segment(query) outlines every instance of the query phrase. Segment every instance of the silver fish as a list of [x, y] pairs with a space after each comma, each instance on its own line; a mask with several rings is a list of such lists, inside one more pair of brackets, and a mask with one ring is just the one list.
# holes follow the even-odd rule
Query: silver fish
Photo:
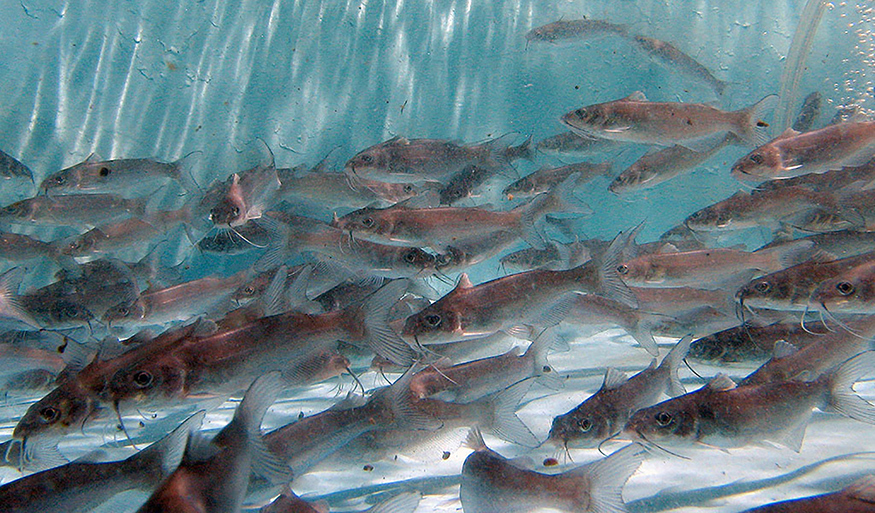
[[155, 191], [149, 187], [160, 185], [168, 180], [173, 180], [189, 188], [193, 181], [185, 177], [181, 164], [186, 157], [175, 162], [165, 163], [149, 159], [122, 159], [103, 161], [95, 161], [92, 156], [80, 163], [50, 175], [41, 182], [40, 189], [47, 194], [110, 193], [126, 195], [144, 195]]
[[561, 20], [537, 27], [526, 33], [526, 41], [555, 43], [565, 41], [587, 40], [594, 37], [608, 35], [627, 36], [628, 32], [625, 26], [602, 20], [590, 19], [577, 19], [573, 20]]
[[687, 75], [707, 83], [718, 95], [723, 96], [728, 83], [718, 79], [703, 65], [668, 42], [640, 35], [636, 35], [632, 40], [652, 56], [659, 59], [674, 69], [678, 70]]

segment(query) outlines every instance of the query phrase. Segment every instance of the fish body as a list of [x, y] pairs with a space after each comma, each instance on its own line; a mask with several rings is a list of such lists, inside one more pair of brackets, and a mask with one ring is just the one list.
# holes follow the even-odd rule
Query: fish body
[[756, 360], [765, 360], [771, 353], [777, 341], [784, 340], [799, 348], [815, 342], [829, 332], [823, 324], [816, 322], [807, 323], [805, 330], [798, 322], [788, 323], [779, 322], [763, 326], [744, 324], [717, 332], [693, 341], [688, 356], [693, 359], [706, 361], [717, 360], [728, 363], [733, 362]]
[[805, 97], [799, 112], [792, 126], [792, 130], [799, 132], [805, 132], [810, 130], [814, 122], [819, 116], [822, 103], [822, 96], [819, 92], [815, 91]]
[[460, 496], [463, 510], [467, 513], [529, 512], [546, 507], [554, 511], [602, 513], [624, 511], [622, 489], [625, 483], [641, 464], [643, 457], [643, 449], [635, 445], [627, 446], [604, 459], [557, 474], [548, 475], [525, 469], [518, 466], [487, 447], [478, 431], [472, 431], [465, 443], [474, 450], [463, 463]]
[[121, 302], [108, 309], [102, 317], [103, 322], [116, 325], [139, 325], [162, 324], [173, 321], [186, 320], [199, 313], [206, 313], [224, 301], [239, 287], [253, 277], [252, 271], [247, 269], [228, 277], [210, 276], [160, 289], [143, 291], [133, 302]]
[[52, 243], [48, 243], [25, 235], [8, 232], [0, 232], [0, 258], [11, 261], [18, 261], [27, 260], [35, 258], [57, 258], [57, 252]]
[[[592, 211], [575, 200], [570, 190], [557, 188], [554, 192], [537, 196], [525, 204], [508, 211], [493, 211], [477, 207], [410, 208], [398, 205], [384, 209], [366, 208], [346, 215], [333, 221], [331, 226], [378, 242], [436, 247], [443, 247], [454, 244], [457, 240], [469, 240], [500, 231], [515, 231], [537, 248], [543, 246], [542, 235], [537, 231], [536, 223], [548, 214], [554, 212], [587, 214]], [[566, 182], [574, 179], [573, 174]]]
[[870, 475], [859, 480], [839, 491], [808, 497], [793, 499], [769, 504], [748, 510], [742, 513], [870, 513], [875, 512], [875, 478]]
[[654, 253], [646, 254], [621, 263], [617, 268], [617, 272], [627, 285], [641, 287], [700, 287], [709, 288], [718, 287], [752, 271], [771, 272], [786, 268], [796, 262], [796, 254], [811, 245], [803, 242], [796, 246], [782, 248], [782, 251], [768, 250], [761, 252], [748, 252], [724, 248], [714, 248], [682, 252]]
[[16, 178], [28, 178], [33, 184], [34, 180], [32, 171], [26, 166], [13, 157], [0, 150], [0, 176], [1, 176], [7, 179]]
[[472, 164], [487, 168], [498, 167], [527, 154], [509, 146], [509, 135], [477, 145], [463, 146], [446, 140], [394, 138], [361, 151], [349, 160], [345, 166], [345, 172], [353, 179], [362, 178], [393, 183], [413, 183], [425, 181], [436, 181], [444, 183], [467, 166]]
[[510, 197], [529, 197], [548, 192], [574, 174], [578, 174], [578, 178], [571, 185], [576, 187], [598, 176], [609, 174], [613, 164], [609, 162], [594, 164], [586, 162], [579, 163], [555, 168], [542, 168], [505, 187], [501, 194]]
[[302, 172], [294, 169], [277, 169], [281, 185], [276, 198], [294, 201], [304, 201], [332, 209], [345, 208], [360, 208], [377, 203], [393, 204], [419, 196], [426, 192], [439, 190], [439, 184], [435, 182], [407, 183], [388, 183], [358, 177], [353, 181], [346, 173], [317, 171]]
[[76, 257], [83, 257], [91, 254], [106, 253], [111, 253], [130, 246], [143, 243], [147, 244], [151, 240], [159, 235], [161, 231], [150, 223], [137, 218], [130, 218], [119, 222], [93, 228], [85, 233], [59, 242], [56, 246], [61, 254]]
[[588, 157], [611, 150], [616, 149], [622, 143], [606, 139], [579, 136], [572, 131], [568, 131], [543, 139], [537, 143], [537, 149], [542, 153], [549, 155], [583, 157]]
[[636, 35], [633, 40], [645, 51], [675, 69], [687, 75], [700, 80], [712, 87], [717, 94], [722, 96], [728, 84], [718, 79], [703, 65], [668, 42], [640, 35]]
[[585, 446], [590, 448], [620, 432], [632, 414], [641, 408], [655, 404], [664, 393], [677, 397], [685, 392], [677, 374], [678, 368], [685, 356], [692, 338], [687, 336], [679, 342], [657, 367], [655, 358], [649, 367], [628, 379], [621, 373], [613, 368], [607, 370], [603, 384], [597, 392], [567, 413], [554, 417], [548, 440], [564, 447]]
[[439, 196], [439, 204], [450, 206], [463, 199], [470, 197], [474, 194], [475, 189], [481, 185], [493, 175], [494, 171], [489, 168], [470, 164], [454, 175], [449, 179], [444, 187], [438, 192]]
[[615, 280], [605, 285], [602, 276], [606, 274], [592, 261], [581, 266], [565, 271], [536, 270], [519, 273], [495, 279], [476, 286], [463, 274], [455, 288], [439, 300], [417, 313], [407, 318], [401, 335], [421, 343], [430, 344], [482, 337], [501, 331], [511, 331], [522, 325], [551, 326], [561, 321], [566, 315], [574, 299], [570, 293], [576, 292], [597, 293], [609, 287], [610, 291], [625, 297], [627, 291]]
[[561, 20], [537, 27], [526, 33], [526, 41], [555, 43], [565, 41], [587, 40], [594, 37], [608, 35], [627, 36], [628, 32], [625, 26], [602, 20], [590, 19], [578, 19], [574, 20]]
[[613, 180], [609, 186], [610, 191], [619, 194], [653, 187], [694, 169], [698, 166], [709, 160], [726, 145], [729, 140], [735, 137], [730, 135], [715, 146], [703, 151], [695, 151], [681, 145], [676, 145], [643, 155]]
[[592, 105], [569, 112], [562, 117], [561, 121], [579, 135], [609, 139], [617, 141], [668, 146], [677, 144], [690, 145], [697, 140], [702, 140], [721, 133], [731, 132], [747, 143], [753, 143], [756, 139], [756, 130], [760, 113], [772, 103], [773, 96], [767, 97], [749, 108], [734, 112], [723, 111], [705, 104], [662, 102], [649, 102], [640, 90], [625, 98], [605, 103]]
[[732, 175], [741, 180], [760, 180], [786, 178], [838, 169], [844, 166], [860, 166], [872, 159], [875, 154], [875, 122], [848, 122], [828, 126], [818, 130], [802, 133], [789, 129], [777, 138], [758, 148], [736, 162], [732, 167]]
[[132, 217], [141, 217], [145, 215], [146, 203], [144, 199], [127, 199], [111, 194], [78, 194], [51, 197], [47, 196], [39, 196], [14, 203], [0, 209], [0, 222], [19, 225], [39, 225], [52, 226], [91, 227]]
[[835, 212], [838, 208], [834, 195], [824, 192], [816, 192], [804, 187], [797, 186], [750, 193], [740, 191], [728, 198], [691, 214], [684, 220], [684, 225], [695, 232], [723, 232], [762, 227], [777, 228], [782, 221], [792, 223], [801, 216], [813, 211], [827, 209]]
[[699, 442], [729, 447], [736, 447], [764, 440], [780, 443], [797, 451], [801, 448], [805, 428], [815, 407], [828, 407], [842, 414], [864, 422], [875, 423], [875, 410], [852, 391], [854, 381], [867, 374], [875, 363], [875, 352], [870, 351], [859, 355], [844, 363], [839, 368], [812, 381], [786, 381], [736, 387], [732, 381], [721, 375], [698, 390], [638, 411], [631, 418], [624, 429], [625, 435], [652, 443], [678, 442], [685, 443]]
[[174, 180], [183, 185], [181, 162], [165, 163], [149, 159], [120, 159], [104, 161], [97, 161], [90, 157], [84, 161], [50, 175], [41, 182], [40, 189], [50, 195], [78, 194], [85, 193], [108, 193], [129, 195], [133, 192], [141, 195], [154, 191], [144, 187], [158, 185], [163, 181]]

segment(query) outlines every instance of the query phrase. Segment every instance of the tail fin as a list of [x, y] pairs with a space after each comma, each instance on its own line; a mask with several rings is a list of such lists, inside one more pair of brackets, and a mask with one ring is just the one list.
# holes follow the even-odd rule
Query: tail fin
[[616, 512], [625, 511], [622, 495], [622, 490], [626, 482], [642, 463], [644, 454], [644, 448], [636, 443], [623, 448], [604, 459], [564, 473], [581, 479], [578, 483], [570, 482], [577, 485], [575, 489], [581, 511]]
[[765, 97], [755, 104], [738, 112], [741, 117], [738, 128], [742, 132], [736, 134], [749, 145], [760, 146], [766, 142], [768, 138], [768, 134], [766, 129], [769, 125], [761, 119], [764, 114], [775, 107], [778, 99], [778, 95], [772, 94]]
[[[174, 472], [182, 460], [190, 433], [197, 430], [203, 421], [206, 413], [203, 409], [191, 416], [170, 433], [163, 438], [129, 458], [125, 462], [139, 467], [151, 473], [158, 467], [161, 473], [160, 479], [164, 479]], [[157, 485], [156, 481], [149, 483], [143, 483], [150, 489]]]
[[528, 203], [517, 208], [522, 209], [520, 222], [523, 237], [533, 248], [544, 249], [546, 237], [535, 225], [548, 214], [554, 213], [588, 215], [593, 212], [589, 206], [573, 194], [574, 186], [580, 178], [580, 173], [573, 173], [549, 192], [538, 195]]
[[534, 159], [533, 136], [531, 134], [523, 143], [517, 146], [509, 146], [504, 150], [503, 155], [507, 161], [511, 161], [519, 159], [525, 159], [531, 161], [535, 160]]
[[536, 447], [541, 443], [537, 438], [515, 413], [521, 401], [532, 385], [532, 379], [526, 379], [490, 397], [488, 402], [493, 412], [491, 419], [491, 425], [487, 426], [495, 435], [507, 441], [527, 447]]
[[254, 269], [260, 272], [272, 269], [284, 264], [289, 255], [290, 231], [286, 225], [266, 215], [261, 217], [255, 222], [267, 232], [269, 241], [267, 250], [254, 265]]
[[385, 285], [368, 298], [361, 307], [365, 332], [364, 337], [367, 344], [374, 352], [400, 365], [410, 365], [414, 362], [415, 351], [390, 327], [388, 322], [390, 310], [406, 292], [409, 286], [409, 280], [393, 280]]
[[202, 195], [203, 191], [196, 181], [190, 169], [183, 169], [182, 163], [192, 155], [203, 152], [199, 150], [196, 150], [191, 152], [171, 163], [171, 175], [182, 187], [185, 191], [193, 195]]
[[680, 340], [671, 350], [666, 356], [660, 364], [660, 368], [667, 368], [669, 375], [669, 388], [668, 393], [673, 397], [685, 394], [686, 390], [681, 383], [678, 374], [678, 370], [680, 366], [687, 354], [694, 337], [691, 335], [687, 335]]
[[641, 225], [625, 233], [620, 233], [613, 240], [602, 258], [599, 271], [601, 284], [604, 296], [621, 302], [634, 308], [638, 308], [638, 299], [620, 277], [617, 268], [623, 259], [630, 246], [634, 245], [634, 238], [637, 234]]
[[829, 406], [836, 411], [845, 416], [870, 424], [875, 424], [875, 407], [854, 392], [853, 385], [856, 381], [868, 374], [872, 374], [875, 369], [875, 351], [866, 351], [848, 360], [836, 369], [829, 378]]
[[531, 357], [533, 361], [535, 379], [542, 385], [553, 390], [558, 390], [562, 385], [562, 377], [547, 363], [547, 355], [551, 348], [561, 345], [561, 343], [552, 327], [542, 332], [530, 345], [523, 357]]
[[40, 326], [36, 320], [20, 305], [18, 291], [24, 276], [24, 269], [19, 267], [15, 267], [3, 273], [0, 277], [0, 320], [6, 319], [22, 323], [32, 328], [39, 328]]
[[252, 462], [252, 471], [273, 482], [287, 481], [291, 479], [291, 469], [271, 453], [263, 442], [260, 429], [262, 419], [285, 385], [281, 372], [274, 371], [257, 378], [250, 386], [239, 405], [231, 422], [214, 438], [212, 443], [220, 447], [229, 442], [230, 437], [239, 436], [241, 431], [245, 433], [253, 451]]

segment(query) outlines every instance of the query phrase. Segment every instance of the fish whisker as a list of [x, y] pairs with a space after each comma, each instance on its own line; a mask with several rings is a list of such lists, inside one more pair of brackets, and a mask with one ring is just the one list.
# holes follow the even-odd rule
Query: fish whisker
[[363, 385], [355, 373], [351, 370], [349, 366], [347, 366], [345, 370], [350, 374], [355, 382], [356, 382], [357, 386], [361, 388], [363, 394], [365, 393], [365, 389]]
[[135, 450], [139, 450], [135, 443], [130, 436], [123, 421], [120, 411], [119, 405], [119, 401], [115, 400], [113, 403], [113, 407], [116, 413], [117, 418], [120, 426], [125, 436]]
[[228, 226], [230, 231], [231, 231], [247, 243], [256, 248], [261, 249], [268, 247], [267, 245], [260, 245], [255, 243], [248, 239], [244, 236], [237, 230], [233, 227]]
[[686, 357], [682, 360], [686, 366], [694, 375], [700, 379], [704, 379], [700, 374], [695, 371], [689, 363]]
[[[691, 458], [678, 454], [668, 450], [653, 442], [646, 438], [641, 432], [636, 430], [636, 434], [643, 440], [654, 447], [670, 455], [686, 460], [691, 460]], [[649, 445], [643, 445], [646, 449]]]
[[858, 338], [863, 339], [867, 338], [851, 328], [846, 324], [839, 320], [830, 312], [828, 310], [825, 304], [821, 303], [823, 310], [827, 315], [829, 319], [833, 321], [837, 324], [843, 329], [852, 335]]

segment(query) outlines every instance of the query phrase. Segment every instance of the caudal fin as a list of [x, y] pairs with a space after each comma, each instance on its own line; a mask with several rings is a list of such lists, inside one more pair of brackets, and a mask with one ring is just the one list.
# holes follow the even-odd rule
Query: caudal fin
[[643, 447], [637, 444], [631, 444], [603, 459], [567, 472], [567, 475], [580, 478], [578, 483], [569, 482], [569, 486], [576, 486], [575, 490], [579, 503], [580, 511], [607, 512], [620, 512], [625, 510], [622, 492], [624, 485], [642, 463], [645, 451]]
[[766, 142], [769, 138], [767, 130], [769, 124], [763, 121], [764, 114], [775, 107], [778, 100], [778, 95], [772, 94], [765, 97], [755, 104], [739, 112], [741, 118], [737, 129], [741, 132], [736, 134], [749, 145], [756, 146], [760, 146]]
[[[153, 473], [155, 469], [160, 469], [162, 479], [167, 477], [174, 472], [182, 460], [190, 433], [198, 429], [202, 423], [206, 412], [202, 410], [191, 416], [170, 433], [145, 449], [130, 457], [127, 461], [130, 465], [142, 468], [144, 472]], [[158, 484], [156, 481], [152, 483], [143, 483], [151, 488]]]
[[521, 401], [532, 385], [532, 379], [526, 379], [492, 396], [487, 400], [493, 411], [490, 425], [486, 426], [497, 436], [507, 441], [527, 447], [536, 447], [541, 443], [537, 438], [515, 413]]
[[365, 330], [365, 342], [376, 353], [400, 365], [409, 365], [414, 362], [415, 352], [389, 325], [389, 314], [392, 307], [398, 302], [408, 289], [409, 285], [409, 280], [393, 280], [378, 290], [365, 301], [362, 307], [363, 311], [363, 322]]
[[687, 393], [679, 379], [678, 370], [688, 352], [693, 339], [693, 335], [687, 335], [680, 340], [671, 350], [666, 356], [659, 367], [667, 368], [669, 375], [669, 389], [668, 394], [674, 397]]
[[854, 392], [852, 387], [855, 382], [868, 375], [875, 373], [875, 351], [866, 351], [848, 360], [837, 368], [830, 377], [829, 386], [830, 391], [829, 406], [842, 415], [870, 424], [875, 424], [875, 407]]

